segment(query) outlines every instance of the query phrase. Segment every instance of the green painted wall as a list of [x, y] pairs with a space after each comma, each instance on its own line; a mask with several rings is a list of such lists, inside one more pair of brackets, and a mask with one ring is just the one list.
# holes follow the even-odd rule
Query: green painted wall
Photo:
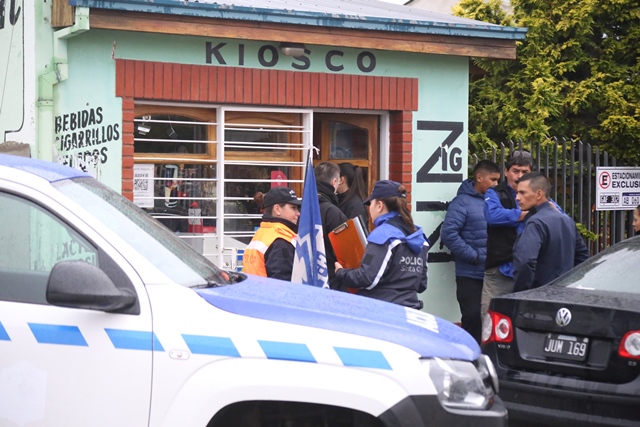
[[[6, 140], [13, 141], [17, 140], [13, 134], [20, 131], [23, 127], [25, 121], [24, 102], [25, 104], [24, 65], [24, 54], [25, 12], [21, 4], [14, 4], [2, 2], [2, 28], [0, 28], [0, 56], [1, 60], [0, 73], [0, 143]], [[27, 13], [31, 14], [32, 10], [28, 8]]]

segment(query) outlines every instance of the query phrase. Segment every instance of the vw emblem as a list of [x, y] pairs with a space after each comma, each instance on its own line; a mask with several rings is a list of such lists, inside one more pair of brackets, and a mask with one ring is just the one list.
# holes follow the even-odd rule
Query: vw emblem
[[566, 308], [562, 308], [558, 310], [556, 317], [556, 322], [560, 327], [564, 327], [568, 325], [571, 321], [572, 316], [570, 310]]

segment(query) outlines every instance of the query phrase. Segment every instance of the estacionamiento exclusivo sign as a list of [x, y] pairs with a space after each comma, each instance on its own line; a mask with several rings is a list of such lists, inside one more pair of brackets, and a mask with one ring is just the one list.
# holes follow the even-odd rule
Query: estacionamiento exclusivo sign
[[596, 167], [596, 174], [597, 183], [596, 188], [596, 210], [631, 210], [640, 205], [640, 168], [620, 167]]

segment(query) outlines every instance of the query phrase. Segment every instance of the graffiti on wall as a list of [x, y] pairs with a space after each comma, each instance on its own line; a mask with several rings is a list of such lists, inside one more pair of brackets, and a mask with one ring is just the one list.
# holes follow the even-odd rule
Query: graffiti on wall
[[109, 144], [120, 140], [121, 132], [119, 123], [106, 123], [102, 106], [59, 115], [55, 117], [54, 122], [56, 138], [55, 142], [58, 153], [57, 162], [83, 171], [97, 177], [101, 166], [109, 162], [109, 147], [113, 144]]
[[0, 0], [0, 56], [2, 65], [0, 69], [0, 132], [4, 141], [8, 133], [19, 131], [22, 127], [24, 119], [24, 96], [23, 27], [22, 0]]

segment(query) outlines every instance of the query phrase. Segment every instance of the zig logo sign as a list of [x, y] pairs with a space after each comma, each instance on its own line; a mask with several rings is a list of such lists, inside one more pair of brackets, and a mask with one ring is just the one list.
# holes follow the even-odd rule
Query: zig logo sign
[[[416, 183], [455, 183], [462, 182], [464, 177], [462, 172], [463, 160], [462, 156], [463, 152], [461, 148], [454, 146], [464, 129], [464, 123], [459, 122], [425, 121], [417, 121], [417, 131], [449, 131], [435, 150], [427, 159], [417, 173], [416, 178]], [[446, 211], [450, 202], [436, 201], [416, 201], [416, 211], [431, 212]], [[453, 260], [451, 254], [444, 251], [444, 246], [441, 241], [438, 247], [440, 252], [428, 252], [428, 262], [449, 262]], [[436, 249], [436, 242], [439, 241], [443, 223], [442, 221], [428, 237], [432, 249]]]
[[[462, 149], [458, 147], [452, 147], [462, 133], [464, 124], [460, 122], [417, 121], [417, 129], [427, 131], [449, 131], [449, 133], [427, 160], [420, 169], [417, 174], [417, 183], [452, 182], [460, 182], [464, 179], [461, 172], [462, 166]], [[436, 172], [439, 168], [442, 172]]]

